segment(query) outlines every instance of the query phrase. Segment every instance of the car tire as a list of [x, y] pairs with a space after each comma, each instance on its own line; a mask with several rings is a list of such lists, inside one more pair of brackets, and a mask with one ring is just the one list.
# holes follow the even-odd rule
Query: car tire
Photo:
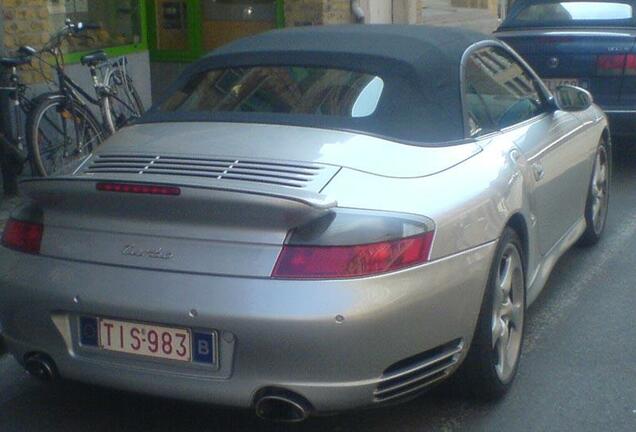
[[470, 395], [486, 400], [496, 400], [506, 394], [513, 382], [517, 372], [522, 349], [525, 330], [525, 319], [526, 301], [524, 259], [523, 249], [519, 236], [513, 229], [506, 227], [499, 241], [491, 267], [473, 340], [467, 356], [459, 371], [457, 380]]
[[610, 192], [611, 156], [607, 141], [604, 137], [600, 142], [596, 154], [592, 175], [588, 189], [588, 193], [586, 201], [585, 214], [586, 228], [578, 243], [581, 246], [591, 246], [596, 244], [601, 239], [606, 223], [607, 215], [609, 207]]

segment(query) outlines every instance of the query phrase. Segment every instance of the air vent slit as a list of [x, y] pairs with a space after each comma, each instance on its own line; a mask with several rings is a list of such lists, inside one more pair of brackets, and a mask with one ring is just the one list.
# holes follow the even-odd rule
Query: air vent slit
[[457, 364], [464, 347], [463, 341], [459, 338], [446, 344], [397, 362], [387, 368], [378, 384], [374, 393], [374, 401], [381, 402], [410, 395], [431, 385], [448, 375], [453, 366]]
[[239, 181], [267, 184], [297, 188], [304, 188], [316, 181], [318, 181], [330, 172], [325, 165], [299, 163], [295, 162], [290, 163], [266, 161], [217, 158], [203, 158], [138, 154], [108, 154], [95, 156], [88, 167], [82, 172], [86, 174], [133, 174], [141, 176], [150, 175], [201, 178], [218, 180]]

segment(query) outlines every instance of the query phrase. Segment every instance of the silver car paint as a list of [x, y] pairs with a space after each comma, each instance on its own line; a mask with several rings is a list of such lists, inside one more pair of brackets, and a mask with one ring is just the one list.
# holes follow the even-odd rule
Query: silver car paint
[[144, 151], [159, 154], [170, 154], [183, 151], [189, 155], [234, 157], [240, 159], [257, 157], [275, 160], [311, 162], [340, 166], [388, 177], [418, 177], [434, 174], [471, 157], [481, 150], [474, 142], [460, 145], [423, 148], [409, 145], [400, 146], [400, 152], [389, 151], [396, 145], [379, 138], [352, 133], [322, 129], [260, 124], [222, 123], [164, 123], [159, 124], [143, 124], [126, 128], [111, 138], [102, 151], [112, 153], [131, 153], [131, 142]]
[[[100, 148], [97, 154], [146, 152], [152, 154], [173, 153], [179, 144], [181, 154], [292, 160], [333, 166], [333, 174], [315, 189], [301, 194], [265, 188], [206, 189], [201, 181], [179, 179], [186, 203], [197, 211], [183, 211], [183, 206], [156, 206], [157, 201], [106, 201], [97, 192], [83, 193], [81, 183], [94, 184], [95, 177], [78, 176], [65, 193], [47, 200], [42, 192], [57, 180], [33, 182], [29, 192], [46, 206], [42, 256], [28, 256], [0, 247], [0, 314], [9, 349], [20, 361], [28, 352], [43, 351], [52, 356], [63, 376], [131, 390], [240, 406], [251, 406], [255, 392], [267, 385], [279, 385], [304, 395], [319, 412], [373, 404], [373, 391], [388, 365], [459, 337], [470, 344], [498, 237], [512, 217], [521, 217], [527, 229], [527, 255], [528, 303], [539, 294], [556, 260], [583, 233], [585, 197], [591, 176], [594, 154], [608, 123], [600, 110], [593, 106], [583, 113], [549, 113], [484, 138], [449, 147], [419, 147], [351, 133], [284, 126], [180, 124], [134, 126], [115, 136]], [[219, 227], [205, 222], [205, 200], [223, 196], [231, 203], [249, 197], [287, 213], [298, 206], [326, 209], [332, 206], [425, 215], [435, 222], [435, 237], [430, 263], [380, 276], [347, 280], [284, 281], [268, 278], [292, 222], [270, 225], [257, 217], [242, 227], [240, 217]], [[221, 336], [221, 363], [218, 369], [105, 353], [77, 345], [77, 316], [85, 314], [218, 330]], [[177, 261], [121, 254], [132, 242], [139, 249], [171, 252]], [[158, 176], [154, 181], [175, 180]]]
[[[0, 266], [4, 289], [0, 290], [0, 312], [9, 349], [19, 359], [29, 352], [42, 351], [53, 356], [61, 376], [104, 385], [174, 397], [248, 407], [256, 391], [267, 385], [280, 385], [305, 395], [320, 412], [373, 404], [372, 392], [386, 367], [396, 361], [458, 337], [470, 340], [493, 253], [495, 241], [474, 249], [411, 269], [370, 278], [336, 281], [291, 281], [199, 275], [109, 266], [18, 254], [0, 248]], [[77, 345], [77, 317], [80, 313], [207, 329], [212, 327], [221, 333], [221, 370], [100, 352]], [[194, 318], [188, 314], [193, 308], [199, 311]], [[345, 318], [341, 324], [334, 318], [339, 314]]]

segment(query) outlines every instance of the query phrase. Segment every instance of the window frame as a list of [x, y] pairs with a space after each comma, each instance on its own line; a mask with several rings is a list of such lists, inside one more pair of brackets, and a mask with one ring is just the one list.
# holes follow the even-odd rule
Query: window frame
[[[513, 50], [504, 42], [495, 40], [488, 40], [478, 42], [467, 48], [462, 57], [460, 65], [460, 77], [461, 101], [463, 113], [464, 125], [464, 133], [465, 139], [469, 139], [476, 140], [520, 127], [528, 123], [551, 114], [554, 110], [554, 98], [543, 82], [533, 69]], [[535, 116], [517, 123], [502, 128], [498, 128], [495, 124], [495, 130], [487, 132], [482, 135], [471, 136], [470, 131], [469, 115], [467, 95], [467, 64], [472, 55], [485, 48], [499, 48], [511, 56], [513, 60], [517, 62], [521, 69], [533, 79], [537, 91], [542, 100], [543, 111]]]

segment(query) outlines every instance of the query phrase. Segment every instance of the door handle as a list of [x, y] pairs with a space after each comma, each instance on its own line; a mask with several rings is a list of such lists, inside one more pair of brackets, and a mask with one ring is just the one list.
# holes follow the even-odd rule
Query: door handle
[[542, 180], [545, 174], [543, 167], [540, 163], [533, 163], [532, 165], [532, 169], [534, 176], [535, 180], [538, 181]]

